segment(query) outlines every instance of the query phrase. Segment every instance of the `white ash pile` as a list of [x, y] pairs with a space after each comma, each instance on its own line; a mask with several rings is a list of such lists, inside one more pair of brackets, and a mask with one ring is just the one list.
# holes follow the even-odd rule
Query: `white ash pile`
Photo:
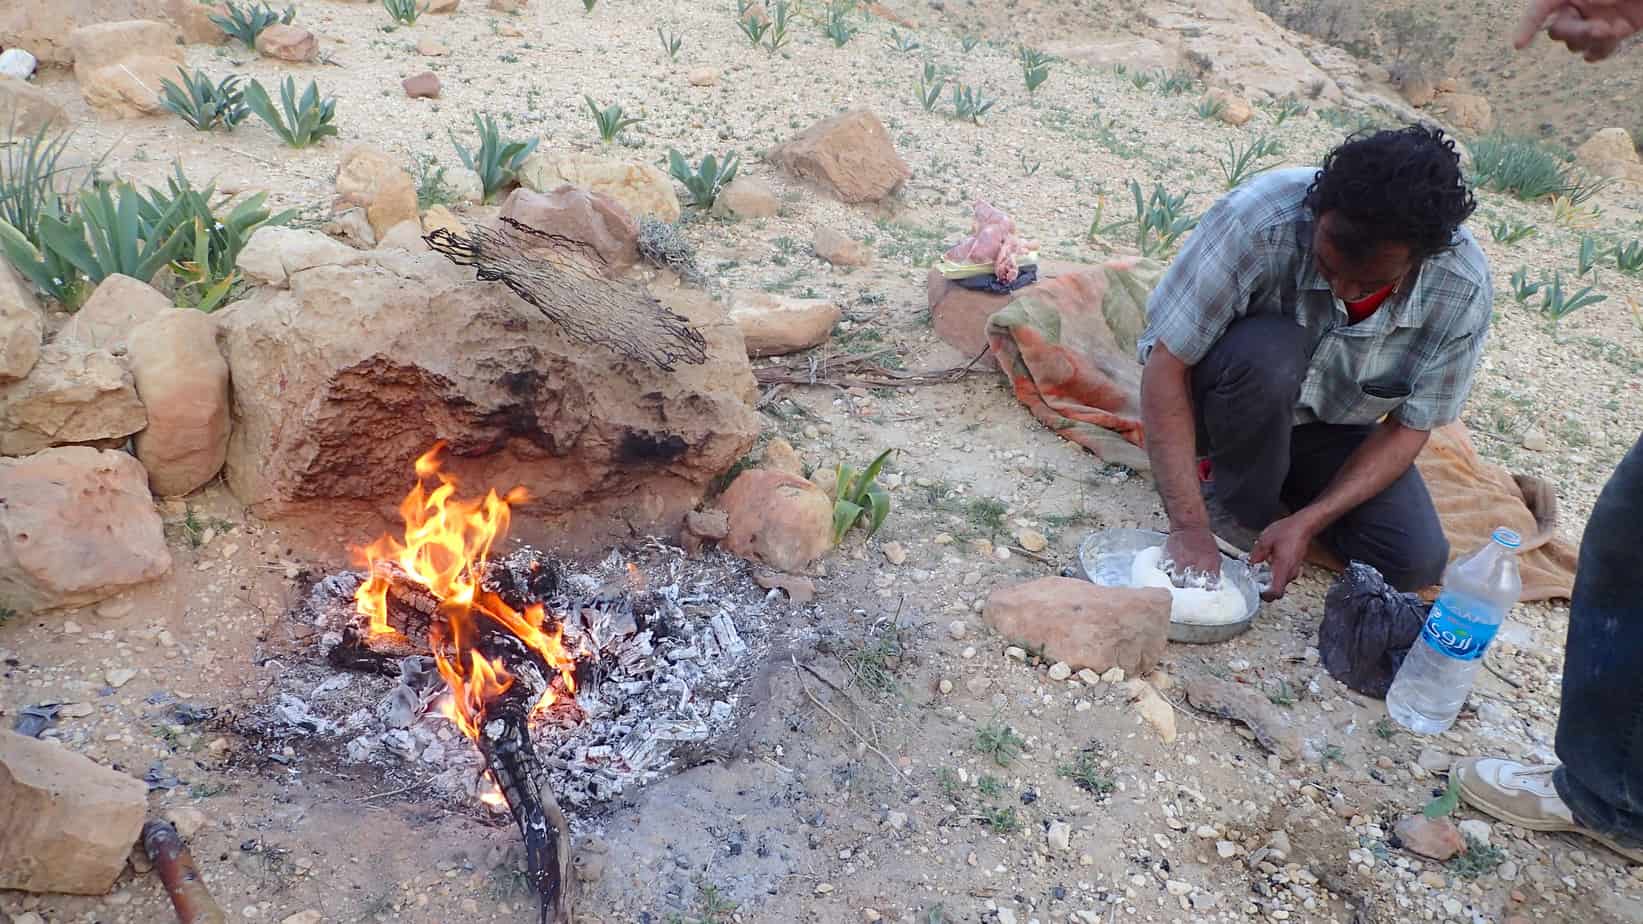
[[[732, 737], [748, 681], [764, 660], [775, 620], [791, 610], [779, 593], [758, 588], [744, 563], [722, 554], [690, 559], [679, 550], [655, 541], [625, 557], [616, 551], [592, 570], [582, 572], [525, 547], [490, 564], [482, 585], [521, 609], [537, 602], [562, 623], [566, 650], [578, 651], [575, 695], [536, 711], [531, 722], [533, 744], [549, 773], [548, 786], [568, 806], [593, 807], [638, 786], [699, 762]], [[334, 740], [344, 762], [381, 766], [392, 776], [431, 777], [417, 789], [445, 797], [468, 796], [503, 812], [480, 753], [443, 712], [449, 695], [432, 657], [425, 654], [382, 656], [376, 665], [350, 664], [363, 672], [341, 671], [332, 663], [348, 629], [361, 625], [353, 596], [367, 575], [345, 571], [320, 580], [289, 617], [317, 629], [313, 660], [291, 665], [280, 675], [269, 708], [241, 717], [241, 727], [277, 740], [303, 736]]]

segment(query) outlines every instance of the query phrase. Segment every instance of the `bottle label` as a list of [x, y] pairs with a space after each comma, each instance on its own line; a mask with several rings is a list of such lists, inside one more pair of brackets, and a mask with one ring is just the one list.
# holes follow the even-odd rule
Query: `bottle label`
[[1468, 661], [1480, 659], [1498, 630], [1498, 626], [1470, 619], [1441, 598], [1432, 606], [1422, 631], [1422, 636], [1428, 644], [1441, 653], [1456, 660]]

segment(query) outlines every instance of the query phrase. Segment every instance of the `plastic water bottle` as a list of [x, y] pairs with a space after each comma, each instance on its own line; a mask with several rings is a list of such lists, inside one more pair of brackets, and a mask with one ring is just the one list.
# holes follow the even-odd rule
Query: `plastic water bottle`
[[1387, 712], [1402, 726], [1420, 734], [1438, 734], [1450, 728], [1472, 687], [1487, 647], [1522, 591], [1516, 555], [1521, 540], [1518, 534], [1506, 528], [1497, 528], [1487, 546], [1450, 564], [1445, 572], [1442, 592], [1430, 610], [1421, 634], [1403, 662], [1386, 697]]

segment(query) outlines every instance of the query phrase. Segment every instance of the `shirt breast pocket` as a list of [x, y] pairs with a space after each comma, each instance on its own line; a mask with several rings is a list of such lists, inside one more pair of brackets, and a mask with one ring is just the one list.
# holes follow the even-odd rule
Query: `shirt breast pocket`
[[1398, 379], [1380, 379], [1363, 383], [1360, 387], [1360, 396], [1353, 416], [1361, 418], [1372, 418], [1378, 420], [1399, 407], [1412, 396], [1413, 389], [1409, 382]]

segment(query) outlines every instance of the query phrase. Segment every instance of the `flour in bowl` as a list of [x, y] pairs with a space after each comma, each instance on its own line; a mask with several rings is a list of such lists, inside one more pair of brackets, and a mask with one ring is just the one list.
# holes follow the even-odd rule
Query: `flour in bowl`
[[1223, 582], [1215, 589], [1175, 586], [1168, 573], [1158, 566], [1163, 555], [1162, 546], [1154, 546], [1136, 553], [1131, 570], [1131, 585], [1137, 587], [1155, 587], [1169, 589], [1172, 595], [1171, 618], [1173, 622], [1197, 625], [1224, 625], [1239, 621], [1246, 615], [1247, 605], [1244, 596], [1228, 582]]

